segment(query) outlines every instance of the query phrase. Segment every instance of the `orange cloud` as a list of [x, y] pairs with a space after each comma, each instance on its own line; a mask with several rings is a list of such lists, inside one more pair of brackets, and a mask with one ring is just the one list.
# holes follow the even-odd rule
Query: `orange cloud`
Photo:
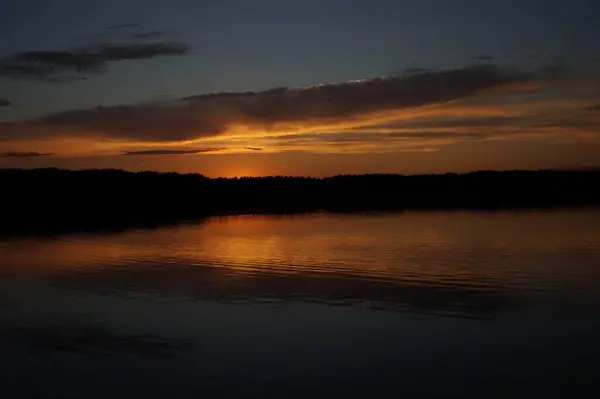
[[[382, 78], [295, 88], [279, 88], [260, 92], [208, 94], [188, 97], [165, 104], [105, 107], [56, 113], [33, 120], [0, 124], [0, 150], [6, 152], [56, 153], [60, 156], [77, 156], [130, 154], [177, 155], [191, 153], [259, 153], [297, 151], [341, 153], [412, 151], [432, 151], [451, 144], [477, 140], [598, 140], [600, 118], [595, 108], [600, 101], [600, 85], [583, 84], [581, 80], [557, 79], [551, 80], [539, 78], [534, 74], [507, 72], [492, 66], [474, 66], [449, 71], [433, 72], [426, 71], [402, 77]], [[200, 151], [196, 148], [220, 149], [216, 152]]]

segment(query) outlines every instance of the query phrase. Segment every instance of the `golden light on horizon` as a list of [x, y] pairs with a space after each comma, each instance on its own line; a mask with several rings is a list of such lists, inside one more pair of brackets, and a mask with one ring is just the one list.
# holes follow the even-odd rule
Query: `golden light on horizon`
[[220, 177], [232, 178], [253, 177], [269, 175], [272, 175], [272, 173], [268, 173], [264, 168], [258, 165], [248, 165], [233, 165], [230, 167], [225, 167], [221, 170]]

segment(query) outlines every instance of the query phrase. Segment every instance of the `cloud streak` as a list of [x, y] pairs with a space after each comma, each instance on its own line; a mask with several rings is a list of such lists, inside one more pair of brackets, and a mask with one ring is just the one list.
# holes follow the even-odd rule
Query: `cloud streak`
[[161, 31], [156, 30], [152, 30], [152, 31], [136, 33], [131, 36], [135, 39], [142, 40], [160, 37], [164, 36], [165, 33]]
[[[406, 109], [469, 97], [480, 91], [528, 79], [526, 75], [505, 71], [493, 66], [471, 66], [447, 71], [421, 73], [416, 75], [316, 85], [304, 87], [279, 88], [258, 92], [230, 93], [217, 93], [189, 96], [165, 105], [161, 104], [101, 107], [56, 113], [32, 121], [10, 125], [0, 125], [0, 131], [4, 137], [13, 137], [65, 135], [100, 137], [130, 141], [155, 142], [179, 142], [223, 135], [241, 127], [248, 129], [273, 131], [297, 126], [330, 125], [386, 111]], [[103, 50], [114, 59], [140, 58], [163, 52], [163, 47]]]
[[154, 155], [180, 155], [199, 154], [203, 153], [216, 152], [224, 150], [224, 148], [207, 148], [205, 149], [181, 150], [170, 150], [164, 149], [152, 150], [130, 151], [125, 152], [123, 155], [132, 156], [138, 156], [145, 155], [143, 156]]
[[49, 153], [29, 152], [3, 152], [5, 153], [0, 153], [0, 157], [3, 158], [34, 158], [50, 156], [54, 155], [54, 153]]
[[190, 50], [188, 46], [179, 42], [156, 42], [141, 44], [137, 43], [129, 44], [116, 44], [104, 43], [79, 47], [66, 50], [53, 51], [47, 50], [36, 50], [17, 53], [0, 60], [0, 75], [12, 79], [17, 79], [47, 81], [68, 81], [81, 79], [88, 75], [105, 73], [111, 63], [123, 61], [148, 59], [165, 56], [180, 56], [188, 54]]
[[7, 107], [12, 105], [12, 104], [8, 99], [0, 98], [0, 107]]
[[489, 55], [480, 55], [472, 57], [473, 60], [480, 61], [490, 61], [494, 60], [494, 57]]
[[105, 29], [110, 30], [128, 29], [137, 28], [141, 26], [141, 25], [137, 23], [124, 23], [122, 24], [118, 24], [110, 26], [109, 26]]
[[404, 73], [409, 74], [417, 74], [429, 72], [430, 70], [426, 68], [412, 67], [404, 69]]

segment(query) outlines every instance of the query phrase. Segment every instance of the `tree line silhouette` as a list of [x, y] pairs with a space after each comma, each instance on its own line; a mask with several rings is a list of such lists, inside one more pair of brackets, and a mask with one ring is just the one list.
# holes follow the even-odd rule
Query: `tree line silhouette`
[[276, 176], [272, 177], [211, 178], [198, 174], [159, 173], [146, 171], [137, 173], [111, 169], [73, 171], [48, 168], [44, 169], [0, 169], [0, 230], [6, 231], [51, 228], [76, 228], [91, 229], [136, 224], [151, 226], [169, 222], [197, 219], [215, 214], [308, 212], [320, 210], [333, 211], [372, 211], [418, 209], [498, 209], [543, 208], [559, 206], [600, 205], [600, 171], [481, 171], [463, 174], [413, 175], [377, 174], [345, 175], [323, 178]]

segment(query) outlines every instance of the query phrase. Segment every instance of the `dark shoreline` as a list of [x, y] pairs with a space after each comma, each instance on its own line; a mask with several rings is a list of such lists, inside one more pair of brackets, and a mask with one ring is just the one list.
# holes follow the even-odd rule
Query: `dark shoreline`
[[54, 169], [0, 169], [0, 235], [90, 231], [118, 231], [134, 227], [151, 228], [188, 221], [200, 221], [206, 217], [242, 214], [291, 214], [317, 212], [367, 212], [417, 210], [529, 210], [600, 205], [600, 171], [482, 171], [463, 174], [421, 175], [352, 175], [323, 178], [283, 177], [239, 178], [208, 178], [198, 174], [143, 172], [134, 173], [117, 170], [94, 170], [74, 171]]

